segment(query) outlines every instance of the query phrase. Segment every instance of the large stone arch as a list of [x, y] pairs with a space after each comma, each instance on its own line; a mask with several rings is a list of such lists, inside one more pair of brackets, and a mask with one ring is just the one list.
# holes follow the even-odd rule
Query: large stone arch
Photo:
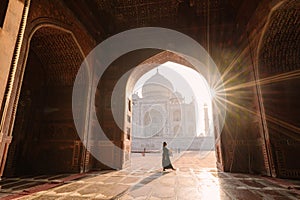
[[[135, 67], [129, 75], [127, 82], [125, 91], [126, 95], [126, 101], [132, 102], [132, 92], [137, 81], [146, 73], [156, 67], [167, 62], [172, 62], [186, 67], [192, 69], [199, 74], [204, 77], [201, 70], [195, 66], [185, 57], [176, 53], [168, 51], [163, 51], [157, 54], [150, 57]], [[124, 122], [125, 126], [124, 125], [124, 130], [132, 129], [133, 128], [132, 124], [125, 120]], [[190, 144], [186, 146], [189, 150], [197, 140], [192, 139], [185, 140], [188, 144], [190, 141]], [[219, 141], [220, 132], [217, 132], [217, 130], [213, 130], [215, 133], [215, 142]], [[126, 104], [127, 109], [124, 110], [126, 119], [129, 115], [132, 119], [132, 112], [129, 112]], [[181, 128], [178, 126], [176, 130], [172, 130], [179, 136], [179, 131], [182, 134]], [[174, 111], [178, 113], [179, 121], [182, 121], [181, 117], [182, 111]], [[216, 118], [218, 117], [216, 111], [212, 121], [218, 121]], [[209, 150], [213, 150], [213, 145], [209, 143], [208, 148]], [[208, 83], [210, 75], [209, 75], [204, 78]], [[221, 162], [221, 161], [217, 159], [217, 162]], [[212, 69], [212, 72], [217, 69]], [[160, 143], [155, 145], [160, 146]], [[213, 83], [209, 86], [212, 87]], [[206, 65], [205, 68], [209, 68]], [[218, 73], [217, 71], [214, 73]]]
[[[123, 55], [113, 62], [106, 70], [102, 76], [98, 84], [95, 101], [97, 116], [99, 123], [107, 137], [113, 144], [122, 149], [123, 149], [124, 155], [120, 155], [116, 156], [113, 151], [113, 147], [109, 146], [105, 147], [107, 159], [111, 159], [115, 166], [119, 168], [125, 167], [129, 164], [131, 145], [132, 121], [132, 110], [131, 106], [132, 102], [132, 95], [133, 88], [138, 79], [147, 72], [161, 64], [169, 61], [184, 65], [193, 69], [196, 68], [185, 58], [175, 53], [168, 51], [164, 51], [156, 49], [143, 49], [141, 50], [136, 50]], [[89, 148], [100, 148], [101, 141], [104, 140], [91, 133], [89, 142], [90, 144]], [[96, 161], [96, 166], [107, 167]]]
[[[10, 176], [35, 173], [78, 172], [82, 169], [81, 163], [84, 153], [83, 147], [77, 133], [73, 120], [71, 104], [72, 92], [72, 87], [78, 70], [84, 56], [73, 34], [69, 31], [61, 27], [51, 24], [42, 24], [33, 29], [29, 37], [24, 61], [21, 72], [17, 78], [20, 81], [17, 93], [18, 94], [15, 107], [16, 112], [11, 134], [13, 138], [8, 152], [5, 175]], [[87, 101], [80, 105], [79, 112], [86, 112]], [[88, 73], [87, 71], [82, 79], [88, 79]], [[88, 87], [88, 85], [83, 85], [83, 87]]]
[[299, 1], [293, 0], [291, 1], [283, 1], [277, 4], [271, 11], [269, 16], [259, 43], [258, 55], [258, 69], [263, 107], [263, 119], [266, 124], [266, 132], [270, 145], [270, 150], [274, 164], [277, 177], [300, 178], [300, 162], [298, 162], [300, 143], [299, 131], [300, 123], [299, 119], [300, 109], [299, 101], [300, 97], [299, 90], [300, 78], [299, 80], [300, 56], [300, 5]]

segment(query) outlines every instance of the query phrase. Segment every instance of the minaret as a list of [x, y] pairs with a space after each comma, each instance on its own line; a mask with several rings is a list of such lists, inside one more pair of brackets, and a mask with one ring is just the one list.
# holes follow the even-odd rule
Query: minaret
[[204, 105], [204, 126], [205, 124], [204, 131], [204, 136], [210, 136], [209, 129], [209, 124], [208, 111], [208, 107], [206, 103]]

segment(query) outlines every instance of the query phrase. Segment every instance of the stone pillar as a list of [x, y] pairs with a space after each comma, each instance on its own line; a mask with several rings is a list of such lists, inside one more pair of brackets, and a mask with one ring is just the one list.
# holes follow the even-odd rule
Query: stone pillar
[[17, 64], [19, 60], [20, 51], [22, 43], [30, 4], [30, 0], [25, 0], [25, 6], [21, 1], [15, 0], [8, 1], [9, 2], [3, 26], [0, 30], [0, 46], [2, 47], [0, 50], [0, 64], [1, 68], [0, 81], [2, 83], [8, 83], [6, 84], [1, 84], [0, 89], [0, 103], [1, 107], [0, 114], [0, 161], [1, 159], [0, 168], [0, 176], [2, 176], [5, 167], [5, 163], [7, 155], [10, 142], [12, 138], [11, 133], [13, 125], [14, 120], [14, 116], [16, 113], [16, 108], [13, 108], [13, 99], [17, 96], [13, 92], [13, 86], [17, 69]]

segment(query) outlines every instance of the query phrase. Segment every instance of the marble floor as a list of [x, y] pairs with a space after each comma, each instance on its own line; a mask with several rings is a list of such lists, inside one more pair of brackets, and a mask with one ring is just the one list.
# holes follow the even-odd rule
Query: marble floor
[[161, 155], [156, 153], [149, 153], [144, 156], [140, 154], [132, 154], [131, 161], [131, 166], [123, 170], [117, 171], [103, 171], [72, 175], [68, 174], [64, 174], [53, 176], [21, 177], [14, 180], [3, 180], [0, 182], [1, 188], [0, 195], [1, 199], [50, 199], [112, 199], [129, 200], [133, 199], [142, 200], [157, 200], [155, 199], [175, 200], [228, 199], [243, 199], [241, 200], [264, 199], [268, 200], [275, 199], [300, 199], [300, 182], [251, 175], [219, 172], [215, 167], [214, 152], [183, 152], [175, 155], [171, 158], [176, 170], [163, 172], [161, 168]]

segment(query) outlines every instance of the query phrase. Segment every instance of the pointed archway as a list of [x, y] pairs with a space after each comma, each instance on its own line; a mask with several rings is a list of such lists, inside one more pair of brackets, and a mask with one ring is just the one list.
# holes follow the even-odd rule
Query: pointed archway
[[[4, 176], [11, 176], [31, 174], [73, 172], [80, 172], [84, 155], [84, 149], [78, 135], [73, 121], [72, 108], [72, 89], [75, 78], [83, 57], [79, 47], [71, 32], [56, 26], [50, 25], [45, 25], [35, 30], [29, 40], [29, 47], [27, 53], [26, 63], [24, 65], [24, 75], [19, 77], [22, 83], [15, 121], [12, 131], [13, 138], [8, 151]], [[83, 113], [86, 102], [82, 102], [81, 108]]]

